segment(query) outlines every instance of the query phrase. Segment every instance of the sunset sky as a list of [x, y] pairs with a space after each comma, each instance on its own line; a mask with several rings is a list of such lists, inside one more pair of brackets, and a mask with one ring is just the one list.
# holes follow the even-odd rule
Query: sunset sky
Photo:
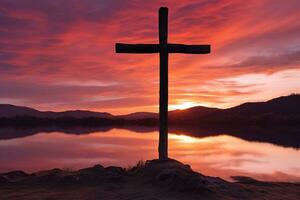
[[159, 65], [158, 54], [116, 54], [114, 48], [115, 42], [132, 43], [158, 43], [158, 9], [162, 6], [169, 6], [169, 42], [191, 44], [212, 44], [212, 53], [208, 55], [194, 55], [174, 54], [169, 56], [169, 85], [170, 109], [181, 108], [198, 105], [226, 108], [248, 101], [259, 101], [293, 93], [300, 93], [300, 0], [200, 0], [196, 1], [178, 0], [167, 1], [105, 0], [0, 0], [0, 103], [5, 103], [28, 106], [42, 110], [52, 110], [85, 109], [110, 112], [114, 114], [120, 114], [141, 111], [158, 111], [158, 85]]

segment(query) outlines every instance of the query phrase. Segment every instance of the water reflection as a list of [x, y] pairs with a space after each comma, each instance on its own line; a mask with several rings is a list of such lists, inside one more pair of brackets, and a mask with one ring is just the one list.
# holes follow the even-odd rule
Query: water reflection
[[[200, 137], [216, 136], [223, 135], [223, 133], [249, 141], [253, 141], [264, 142], [275, 144], [286, 147], [300, 148], [300, 134], [299, 130], [290, 129], [278, 130], [267, 129], [263, 129], [252, 127], [244, 127], [237, 129], [231, 129], [217, 128], [217, 127], [205, 129], [197, 127], [191, 126], [170, 126], [169, 128], [170, 132], [183, 135], [187, 135], [191, 136]], [[142, 133], [153, 132], [157, 130], [157, 127], [153, 126], [122, 126], [118, 127], [104, 126], [95, 127], [83, 126], [36, 126], [31, 127], [24, 127], [20, 128], [16, 127], [0, 127], [0, 140], [5, 140], [9, 139], [20, 138], [30, 136], [41, 133], [63, 132], [63, 133], [75, 135], [81, 135], [88, 134], [96, 132], [107, 132], [113, 130], [111, 129], [120, 128], [128, 130], [135, 132]]]
[[[126, 167], [133, 165], [140, 160], [152, 159], [157, 157], [157, 148], [158, 134], [156, 131], [140, 133], [122, 129], [111, 129], [105, 132], [97, 132], [81, 135], [66, 134], [61, 132], [41, 133], [30, 136], [6, 140], [0, 140], [0, 172], [21, 169], [27, 171], [33, 171], [59, 167], [60, 168], [76, 169], [91, 166], [99, 163], [106, 166], [110, 165], [114, 165]], [[217, 176], [227, 179], [233, 175], [243, 175], [265, 180], [300, 181], [300, 151], [293, 148], [282, 147], [268, 143], [251, 142], [235, 137], [227, 135], [222, 135], [199, 138], [196, 138], [184, 135], [169, 134], [169, 151], [170, 157], [191, 165], [193, 169], [206, 175]]]

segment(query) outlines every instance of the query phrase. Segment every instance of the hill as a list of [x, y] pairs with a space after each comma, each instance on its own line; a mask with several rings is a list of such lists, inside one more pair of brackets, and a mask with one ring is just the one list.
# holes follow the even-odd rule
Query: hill
[[26, 116], [27, 117], [48, 118], [85, 118], [89, 117], [108, 118], [114, 118], [112, 117], [114, 116], [109, 113], [103, 112], [95, 112], [83, 110], [75, 110], [59, 112], [47, 111], [39, 111], [35, 109], [27, 107], [22, 106], [18, 106], [7, 104], [0, 104], [0, 117], [10, 118], [15, 117], [22, 117]]
[[300, 95], [295, 94], [291, 94], [293, 95], [279, 97], [265, 102], [259, 102], [245, 103], [238, 106], [232, 108], [226, 109], [226, 113], [234, 114], [249, 115], [273, 114], [286, 115], [299, 115], [300, 113]]
[[116, 117], [127, 120], [134, 120], [149, 119], [158, 119], [158, 113], [144, 112], [135, 112], [137, 113], [133, 113], [125, 115], [120, 115]]

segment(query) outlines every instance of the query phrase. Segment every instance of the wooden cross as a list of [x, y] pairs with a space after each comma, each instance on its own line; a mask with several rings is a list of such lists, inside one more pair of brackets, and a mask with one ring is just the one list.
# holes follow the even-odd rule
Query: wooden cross
[[159, 149], [158, 147], [159, 155], [159, 159], [164, 160], [168, 159], [168, 54], [171, 53], [199, 54], [206, 54], [210, 53], [210, 45], [194, 45], [174, 44], [168, 43], [168, 8], [162, 6], [159, 10], [159, 44], [126, 44], [116, 43], [116, 53], [136, 53], [140, 54], [149, 53], [160, 53], [160, 77], [159, 100], [159, 120], [160, 124], [159, 129]]

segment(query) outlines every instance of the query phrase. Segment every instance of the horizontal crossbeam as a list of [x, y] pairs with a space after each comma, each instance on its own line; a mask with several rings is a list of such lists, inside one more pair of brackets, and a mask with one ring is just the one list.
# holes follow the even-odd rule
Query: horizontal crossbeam
[[209, 54], [210, 52], [210, 45], [193, 45], [175, 44], [168, 44], [168, 53], [177, 53], [194, 54]]
[[[141, 54], [148, 53], [158, 53], [160, 52], [160, 48], [158, 44], [128, 44], [116, 43], [116, 53], [137, 53]], [[170, 53], [176, 53], [195, 54], [206, 54], [210, 53], [210, 45], [193, 45], [175, 44], [168, 44], [167, 49], [169, 54]]]
[[[116, 53], [159, 53], [160, 49], [158, 44], [127, 44], [117, 43], [116, 46]], [[168, 44], [168, 53], [177, 53], [196, 54], [206, 54], [210, 53], [210, 45], [206, 44], [202, 45], [194, 45], [176, 44]]]
[[148, 53], [158, 53], [159, 51], [159, 45], [155, 44], [128, 44], [116, 43], [115, 49], [116, 47], [116, 53], [141, 53], [139, 54]]

